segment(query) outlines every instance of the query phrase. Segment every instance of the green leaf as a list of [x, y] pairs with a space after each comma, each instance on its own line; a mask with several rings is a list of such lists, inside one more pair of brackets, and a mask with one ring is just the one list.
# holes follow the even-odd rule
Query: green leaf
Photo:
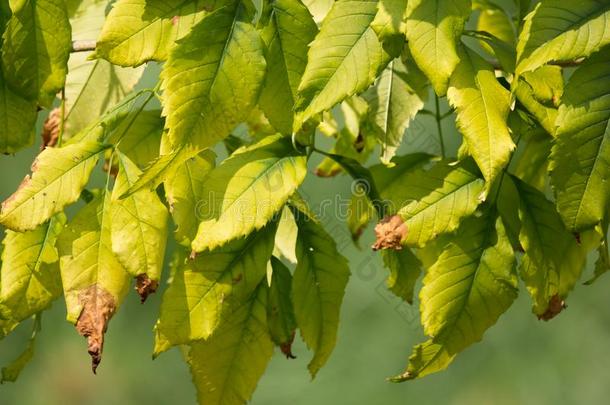
[[97, 42], [95, 56], [106, 59], [113, 64], [123, 66], [137, 66], [150, 60], [161, 61], [166, 60], [175, 42], [188, 34], [193, 26], [203, 18], [207, 10], [211, 10], [215, 2], [208, 0], [184, 0], [172, 2], [161, 0], [120, 0], [115, 3], [107, 18]]
[[170, 285], [163, 295], [159, 319], [156, 326], [155, 356], [175, 345], [183, 344], [216, 336], [228, 316], [236, 311], [239, 305], [251, 295], [266, 274], [267, 264], [272, 253], [276, 224], [272, 223], [266, 227], [250, 235], [246, 238], [237, 240], [210, 251], [201, 252], [193, 259], [189, 259], [177, 268]]
[[209, 14], [184, 38], [174, 47], [161, 73], [161, 78], [164, 83], [164, 113], [171, 143], [174, 147], [185, 144], [192, 145], [200, 150], [211, 146], [228, 135], [237, 124], [246, 119], [256, 102], [264, 77], [266, 67], [262, 41], [258, 33], [252, 25], [241, 20], [242, 8], [234, 1], [229, 5], [221, 8]]
[[71, 29], [64, 0], [25, 0], [10, 3], [13, 14], [8, 22], [3, 36], [2, 59], [4, 78], [14, 90], [31, 100], [38, 100], [41, 105], [50, 106], [57, 92], [63, 87], [67, 71], [67, 64], [71, 46]]
[[590, 228], [601, 221], [608, 208], [610, 193], [610, 184], [607, 180], [610, 176], [610, 82], [608, 78], [608, 63], [610, 63], [610, 50], [606, 50], [592, 57], [574, 72], [567, 85], [557, 119], [556, 141], [552, 150], [549, 168], [552, 182], [557, 196], [557, 208], [569, 230], [578, 231]]
[[128, 112], [119, 115], [117, 119], [122, 122], [112, 132], [108, 139], [109, 143], [116, 144], [118, 150], [139, 167], [145, 167], [159, 156], [160, 145], [164, 126], [164, 122], [159, 109], [142, 111], [130, 117]]
[[61, 295], [62, 289], [58, 263], [59, 255], [55, 245], [59, 234], [63, 231], [66, 221], [65, 215], [57, 214], [47, 222], [30, 231], [19, 233], [7, 229], [3, 242], [2, 265], [0, 272], [2, 282], [0, 286], [0, 309], [4, 317], [19, 322], [45, 309], [56, 299]]
[[471, 13], [471, 0], [409, 0], [407, 8], [407, 17], [406, 30], [409, 47], [417, 64], [430, 80], [436, 92], [440, 96], [444, 95], [447, 91], [449, 79], [460, 61], [457, 47], [466, 21]]
[[201, 222], [196, 236], [192, 243], [193, 250], [199, 252], [206, 249], [212, 249], [236, 238], [242, 237], [263, 226], [276, 214], [304, 180], [306, 173], [306, 157], [295, 150], [289, 138], [274, 135], [267, 137], [255, 144], [240, 149], [210, 172], [203, 184], [202, 191], [208, 204], [202, 204], [200, 214]]
[[[68, 63], [68, 73], [65, 84], [65, 99], [66, 121], [65, 136], [75, 135], [102, 114], [125, 97], [132, 90], [143, 74], [144, 68], [121, 68], [101, 59], [89, 60], [90, 52], [76, 52], [71, 54]], [[97, 38], [105, 21], [108, 2], [104, 0], [85, 0], [79, 2], [78, 7], [69, 13], [73, 40], [91, 40]]]
[[421, 273], [421, 268], [422, 264], [410, 249], [404, 248], [400, 250], [383, 250], [382, 254], [384, 265], [391, 271], [386, 281], [387, 287], [396, 295], [409, 303], [413, 303], [413, 296], [415, 285]]
[[500, 171], [505, 167], [515, 146], [511, 138], [507, 124], [507, 120], [510, 109], [510, 94], [497, 80], [492, 66], [475, 52], [465, 47], [460, 52], [460, 62], [451, 78], [447, 95], [449, 102], [457, 111], [457, 126], [467, 142], [469, 154], [473, 156], [488, 183], [492, 182]]
[[288, 268], [276, 257], [271, 257], [272, 272], [268, 298], [267, 315], [270, 335], [274, 343], [278, 346], [287, 358], [295, 358], [292, 354], [291, 347], [295, 335], [295, 331], [297, 326], [291, 299], [292, 289], [292, 276]]
[[519, 159], [513, 159], [513, 163], [511, 166], [511, 172], [526, 183], [541, 191], [545, 191], [547, 187], [548, 179], [547, 173], [548, 159], [551, 149], [551, 139], [548, 135], [542, 128], [536, 126], [530, 129], [526, 128], [526, 124], [523, 123], [518, 127], [511, 125], [511, 129], [520, 136], [519, 147], [515, 155]]
[[563, 69], [558, 66], [545, 65], [533, 71], [525, 72], [523, 75], [523, 79], [531, 86], [533, 95], [539, 102], [555, 106], [559, 106], [564, 89]]
[[130, 278], [127, 272], [114, 255], [111, 248], [111, 197], [105, 190], [98, 193], [96, 197], [78, 212], [58, 240], [62, 281], [67, 310], [67, 320], [75, 325], [78, 332], [87, 338], [89, 354], [92, 358], [92, 366], [94, 373], [101, 360], [105, 333], [110, 319], [115, 313], [128, 291]]
[[427, 98], [427, 80], [415, 65], [409, 61], [405, 64], [399, 59], [394, 59], [382, 73], [378, 81], [364, 96], [369, 102], [369, 113], [370, 119], [376, 127], [378, 140], [382, 147], [381, 161], [388, 165], [400, 145], [404, 134], [417, 113], [422, 109]]
[[406, 29], [406, 20], [407, 0], [380, 0], [378, 3], [378, 9], [375, 17], [371, 24], [372, 27], [378, 36], [382, 41], [395, 36], [404, 36]]
[[4, 78], [0, 67], [0, 153], [7, 154], [12, 154], [32, 144], [34, 140], [34, 127], [37, 115], [37, 105], [36, 101], [29, 101], [14, 91], [8, 86], [8, 82]]
[[32, 176], [26, 176], [16, 192], [2, 203], [2, 207], [0, 215], [0, 223], [8, 228], [18, 231], [32, 230], [68, 205], [76, 201], [88, 181], [90, 175], [98, 160], [99, 156], [107, 147], [97, 142], [84, 141], [59, 148], [47, 148], [37, 157], [32, 167]]
[[484, 182], [468, 162], [457, 164], [450, 164], [441, 161], [437, 163], [428, 170], [421, 168], [410, 172], [401, 178], [400, 183], [404, 190], [402, 205], [397, 214], [404, 222], [408, 231], [402, 240], [403, 245], [421, 247], [443, 234], [455, 231], [463, 219], [471, 215], [482, 201], [481, 196], [484, 186]]
[[296, 240], [298, 229], [293, 215], [287, 205], [282, 210], [280, 216], [275, 241], [274, 255], [278, 257], [283, 257], [291, 263], [296, 264], [297, 261], [295, 253]]
[[259, 102], [261, 108], [275, 129], [284, 134], [291, 134], [293, 126], [293, 109], [298, 87], [307, 62], [308, 45], [314, 38], [318, 31], [315, 22], [306, 7], [298, 0], [276, 0], [271, 3], [271, 18], [268, 26], [264, 28], [261, 34], [267, 47], [266, 57], [268, 69], [265, 82], [261, 90]]
[[610, 16], [610, 4], [603, 0], [584, 0], [577, 2], [568, 2], [560, 0], [544, 0], [536, 5], [534, 11], [527, 16], [520, 34], [517, 48], [518, 54], [517, 75], [533, 70], [549, 62], [564, 62], [588, 56], [610, 42], [610, 32], [607, 21]]
[[154, 191], [161, 183], [172, 178], [184, 163], [194, 156], [198, 155], [198, 150], [185, 146], [170, 152], [166, 152], [169, 147], [166, 135], [163, 135], [161, 142], [161, 152], [157, 158], [150, 162], [148, 166], [144, 169], [142, 174], [133, 185], [121, 198], [124, 198], [142, 189], [147, 188]]
[[407, 369], [402, 375], [395, 377], [396, 381], [412, 379], [445, 369], [457, 354], [472, 344], [480, 340], [484, 334], [511, 305], [517, 296], [518, 286], [515, 268], [515, 257], [501, 219], [485, 213], [479, 217], [473, 217], [465, 221], [450, 243], [444, 247], [437, 261], [427, 272], [421, 292], [421, 315], [425, 333], [432, 338], [428, 342], [415, 347]]
[[307, 65], [298, 90], [299, 94], [295, 107], [297, 113], [293, 130], [297, 131], [308, 120], [317, 114], [329, 109], [343, 100], [366, 89], [389, 62], [390, 57], [383, 48], [371, 25], [377, 11], [377, 0], [339, 0], [334, 3], [319, 32], [309, 49]]
[[119, 171], [112, 194], [111, 219], [111, 234], [112, 250], [125, 269], [134, 277], [144, 274], [151, 280], [158, 282], [162, 269], [167, 237], [167, 227], [168, 213], [166, 208], [159, 198], [155, 191], [141, 190], [123, 199], [118, 198], [131, 187], [141, 173], [137, 166], [124, 155], [117, 151], [115, 155], [118, 162]]
[[557, 109], [545, 105], [539, 102], [535, 97], [533, 88], [528, 83], [523, 80], [519, 79], [519, 83], [515, 87], [514, 93], [517, 99], [546, 131], [550, 135], [555, 136], [557, 115], [558, 113]]
[[7, 382], [15, 382], [27, 364], [32, 360], [34, 353], [36, 339], [37, 335], [41, 328], [40, 313], [33, 319], [34, 325], [31, 337], [29, 338], [25, 349], [8, 365], [2, 368], [2, 375], [0, 380], [0, 384]]
[[298, 262], [293, 277], [292, 294], [295, 316], [303, 338], [308, 347], [314, 351], [314, 355], [308, 366], [310, 373], [314, 378], [320, 369], [328, 360], [336, 343], [341, 304], [350, 273], [347, 261], [337, 250], [336, 243], [317, 220], [301, 210], [291, 206], [298, 228], [296, 254]]
[[[587, 252], [596, 244], [594, 235], [580, 234], [580, 244], [576, 236], [567, 230], [553, 204], [539, 191], [514, 178], [520, 196], [519, 215], [521, 222], [521, 228], [519, 239], [525, 252], [520, 269], [521, 276], [534, 302], [533, 312], [543, 319], [549, 319], [554, 316], [551, 303], [558, 298], [564, 300], [580, 278], [586, 259]], [[506, 177], [503, 181], [510, 181]]]
[[347, 209], [347, 217], [346, 219], [347, 225], [353, 240], [356, 244], [369, 222], [375, 218], [376, 214], [375, 210], [369, 199], [363, 184], [356, 183], [356, 189], [351, 191], [352, 192]]
[[262, 282], [251, 298], [246, 301], [240, 306], [226, 319], [213, 336], [207, 340], [193, 343], [188, 355], [188, 361], [196, 388], [199, 402], [212, 405], [238, 405], [246, 403], [250, 398], [273, 353], [273, 343], [269, 337], [266, 312], [267, 306], [267, 294], [265, 282]]
[[425, 153], [412, 153], [405, 155], [393, 157], [391, 167], [381, 164], [372, 166], [370, 170], [373, 180], [379, 191], [380, 197], [388, 203], [388, 214], [394, 214], [412, 198], [410, 190], [402, 185], [403, 178], [410, 172], [430, 162], [432, 156]]
[[482, 8], [477, 23], [477, 30], [488, 33], [514, 48], [516, 41], [515, 31], [509, 17], [502, 8], [492, 3], [488, 7]]
[[201, 204], [208, 197], [204, 194], [203, 183], [208, 173], [214, 168], [215, 162], [215, 154], [208, 150], [187, 160], [181, 165], [177, 169], [173, 175], [169, 177], [164, 183], [164, 188], [169, 205], [173, 220], [176, 225], [175, 238], [182, 245], [189, 246], [197, 233], [198, 225], [198, 220], [200, 217]]
[[312, 15], [315, 21], [318, 25], [322, 22], [330, 10], [335, 0], [304, 0], [303, 3], [305, 4]]

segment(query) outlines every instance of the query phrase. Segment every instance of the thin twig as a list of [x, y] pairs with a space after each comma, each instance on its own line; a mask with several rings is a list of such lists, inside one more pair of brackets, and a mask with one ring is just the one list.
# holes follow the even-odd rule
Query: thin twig
[[96, 48], [96, 41], [94, 40], [75, 40], [77, 41], [72, 41], [72, 48], [71, 52], [83, 52], [94, 51]]
[[442, 159], [446, 158], [446, 154], [444, 141], [442, 129], [442, 125], [441, 123], [442, 119], [440, 111], [439, 99], [438, 95], [435, 94], [435, 108], [436, 106], [435, 116], [437, 127], [438, 134], [440, 142], [441, 153]]

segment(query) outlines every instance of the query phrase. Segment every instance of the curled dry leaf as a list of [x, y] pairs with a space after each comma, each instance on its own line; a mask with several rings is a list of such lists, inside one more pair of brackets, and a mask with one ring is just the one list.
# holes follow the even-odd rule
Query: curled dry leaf
[[392, 215], [394, 216], [387, 217], [381, 220], [375, 227], [376, 242], [372, 246], [372, 250], [388, 249], [401, 250], [402, 246], [401, 242], [407, 233], [407, 227], [402, 218], [397, 215]]
[[79, 303], [82, 307], [81, 313], [77, 321], [76, 326], [77, 331], [83, 336], [87, 338], [88, 347], [88, 351], [92, 359], [92, 370], [94, 374], [101, 361], [105, 334], [109, 320], [114, 314], [116, 310], [116, 303], [114, 297], [106, 290], [96, 285], [93, 285], [79, 292]]
[[43, 128], [41, 133], [42, 141], [41, 150], [47, 147], [52, 147], [56, 145], [59, 137], [61, 122], [61, 110], [58, 108], [51, 110], [51, 111], [46, 119], [43, 124]]
[[144, 303], [149, 295], [156, 292], [158, 285], [158, 281], [150, 279], [147, 274], [141, 274], [136, 277], [136, 284], [135, 288], [141, 300], [141, 303]]
[[552, 319], [560, 313], [563, 309], [567, 308], [565, 301], [558, 295], [554, 295], [549, 302], [548, 307], [544, 313], [540, 315], [538, 315], [538, 319], [541, 320], [548, 321]]

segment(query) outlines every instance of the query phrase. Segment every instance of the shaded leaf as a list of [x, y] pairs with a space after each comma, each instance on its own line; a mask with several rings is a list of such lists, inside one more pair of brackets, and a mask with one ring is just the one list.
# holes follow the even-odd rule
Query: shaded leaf
[[30, 100], [37, 100], [42, 106], [50, 106], [56, 94], [64, 85], [67, 72], [67, 64], [71, 46], [71, 29], [64, 0], [24, 0], [10, 2], [13, 14], [8, 22], [3, 36], [2, 59], [4, 78], [15, 90]]
[[288, 268], [276, 257], [271, 256], [272, 273], [269, 291], [267, 314], [270, 335], [275, 344], [280, 347], [283, 354], [288, 358], [295, 358], [291, 349], [292, 343], [294, 339], [296, 327], [296, 322], [291, 298], [292, 290], [292, 276]]
[[306, 7], [298, 0], [276, 0], [271, 3], [271, 15], [269, 25], [263, 29], [261, 34], [267, 47], [266, 58], [268, 66], [265, 82], [261, 90], [259, 102], [261, 108], [275, 129], [284, 134], [291, 134], [293, 126], [293, 109], [298, 87], [307, 62], [308, 45], [314, 38], [318, 31], [315, 22]]
[[607, 21], [610, 16], [610, 4], [603, 0], [584, 0], [577, 2], [567, 2], [559, 0], [546, 0], [537, 4], [533, 11], [527, 16], [520, 34], [517, 48], [518, 54], [517, 75], [533, 70], [551, 61], [559, 62], [572, 60], [588, 56], [610, 42], [610, 31], [607, 27]]
[[337, 250], [335, 242], [316, 219], [296, 207], [291, 206], [298, 228], [296, 254], [298, 262], [294, 273], [292, 287], [292, 299], [294, 307], [295, 317], [303, 338], [308, 347], [314, 351], [314, 356], [307, 366], [313, 378], [320, 369], [328, 360], [336, 343], [339, 318], [341, 304], [350, 273], [347, 261]]
[[61, 295], [62, 289], [58, 263], [59, 259], [58, 251], [55, 245], [59, 234], [63, 231], [66, 221], [65, 215], [61, 213], [54, 216], [48, 221], [33, 230], [22, 233], [7, 230], [3, 241], [2, 266], [0, 270], [2, 282], [0, 286], [0, 309], [5, 317], [19, 322], [45, 309], [56, 299]]
[[246, 238], [236, 240], [216, 249], [204, 252], [178, 266], [169, 287], [164, 293], [159, 318], [156, 328], [155, 356], [175, 345], [183, 344], [217, 335], [217, 330], [226, 320], [248, 297], [265, 276], [268, 261], [272, 253], [276, 224], [272, 223], [266, 227], [250, 235]]
[[192, 344], [187, 358], [196, 388], [199, 402], [207, 404], [237, 405], [245, 403], [249, 400], [273, 353], [273, 343], [269, 336], [266, 311], [267, 305], [267, 293], [264, 281], [248, 300], [244, 302], [226, 319], [213, 336], [207, 340], [197, 342]]
[[421, 294], [421, 315], [425, 333], [432, 338], [428, 341], [415, 347], [406, 372], [394, 379], [400, 381], [420, 377], [445, 369], [459, 351], [482, 339], [483, 335], [511, 305], [517, 296], [517, 278], [515, 270], [515, 257], [501, 220], [488, 213], [481, 216], [469, 218], [448, 245], [444, 247], [442, 252], [436, 263], [427, 272]]
[[551, 179], [557, 198], [557, 207], [567, 227], [572, 231], [580, 231], [591, 227], [600, 222], [607, 211], [610, 197], [610, 184], [607, 180], [610, 176], [610, 82], [608, 78], [608, 65], [610, 61], [610, 50], [606, 50], [592, 57], [574, 72], [567, 85], [557, 119], [556, 140], [552, 150], [549, 167]]

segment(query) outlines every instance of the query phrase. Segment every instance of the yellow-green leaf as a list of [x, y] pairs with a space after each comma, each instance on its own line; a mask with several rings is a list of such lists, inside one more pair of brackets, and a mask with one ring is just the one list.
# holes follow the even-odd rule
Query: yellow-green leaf
[[407, 7], [407, 14], [406, 33], [410, 50], [417, 64], [430, 80], [437, 94], [442, 96], [446, 93], [449, 79], [462, 57], [458, 53], [458, 45], [465, 23], [471, 12], [471, 0], [409, 0]]
[[235, 126], [246, 119], [256, 102], [264, 77], [266, 66], [261, 37], [252, 25], [242, 20], [242, 7], [235, 0], [231, 3], [209, 14], [193, 28], [189, 35], [183, 38], [171, 52], [161, 74], [164, 85], [164, 113], [171, 143], [175, 146], [187, 144], [201, 150], [211, 146], [226, 137]]
[[390, 57], [383, 47], [371, 25], [377, 11], [377, 0], [339, 0], [334, 3], [317, 36], [310, 46], [307, 63], [298, 91], [299, 95], [295, 105], [297, 113], [293, 130], [298, 130], [308, 119], [332, 107], [343, 100], [366, 89], [373, 81], [389, 61]]
[[192, 243], [193, 250], [198, 252], [220, 246], [233, 239], [244, 236], [266, 224], [283, 206], [286, 201], [296, 190], [305, 178], [306, 172], [306, 157], [295, 150], [289, 138], [272, 135], [253, 145], [241, 148], [209, 173], [202, 186], [204, 199], [200, 208], [201, 222], [196, 236]]
[[18, 231], [32, 230], [47, 220], [53, 215], [63, 210], [65, 206], [77, 200], [88, 181], [90, 175], [98, 160], [100, 153], [107, 147], [97, 142], [84, 141], [59, 148], [47, 148], [37, 157], [32, 167], [32, 175], [25, 178], [15, 193], [2, 203], [0, 222], [8, 228]]
[[0, 272], [2, 282], [0, 286], [0, 310], [5, 318], [17, 321], [21, 321], [47, 308], [51, 302], [61, 295], [62, 289], [58, 263], [59, 259], [56, 243], [59, 234], [63, 231], [66, 221], [65, 215], [60, 213], [54, 216], [48, 221], [33, 230], [22, 233], [7, 230], [3, 242], [2, 265]]
[[268, 262], [272, 253], [276, 224], [272, 223], [266, 227], [252, 234], [246, 238], [234, 241], [214, 250], [200, 253], [193, 259], [188, 259], [177, 268], [170, 285], [163, 296], [159, 319], [155, 327], [156, 333], [155, 354], [157, 355], [174, 345], [183, 344], [202, 339], [207, 339], [213, 335], [231, 313], [246, 300], [265, 276]]
[[171, 49], [176, 41], [189, 33], [192, 26], [201, 20], [207, 11], [214, 7], [214, 1], [206, 0], [180, 0], [176, 1], [154, 0], [118, 0], [114, 5], [107, 17], [96, 46], [96, 56], [103, 58], [116, 65], [127, 66], [137, 66], [145, 62], [153, 60], [160, 61], [166, 60]]
[[158, 281], [162, 270], [167, 234], [168, 211], [155, 191], [143, 189], [123, 199], [118, 198], [133, 185], [141, 172], [129, 158], [119, 152], [115, 153], [119, 171], [112, 194], [111, 219], [111, 232], [112, 250], [125, 269], [134, 277], [144, 274], [151, 280]]
[[267, 290], [266, 282], [262, 282], [250, 298], [242, 303], [223, 322], [214, 335], [207, 340], [197, 342], [192, 344], [187, 358], [196, 388], [199, 402], [208, 405], [240, 405], [245, 403], [249, 400], [273, 353], [273, 344], [269, 336], [266, 311], [267, 303]]
[[506, 165], [515, 146], [511, 138], [507, 123], [508, 114], [510, 110], [510, 94], [496, 79], [492, 66], [475, 52], [464, 46], [459, 54], [461, 60], [451, 77], [447, 97], [450, 103], [457, 110], [457, 124], [468, 145], [468, 152], [476, 161], [489, 185]]
[[320, 369], [328, 360], [336, 344], [341, 304], [350, 273], [347, 261], [337, 250], [336, 243], [317, 220], [306, 212], [291, 206], [298, 228], [297, 243], [296, 247], [297, 265], [293, 277], [292, 294], [295, 316], [303, 338], [308, 347], [314, 351], [314, 356], [307, 366], [313, 378]]

